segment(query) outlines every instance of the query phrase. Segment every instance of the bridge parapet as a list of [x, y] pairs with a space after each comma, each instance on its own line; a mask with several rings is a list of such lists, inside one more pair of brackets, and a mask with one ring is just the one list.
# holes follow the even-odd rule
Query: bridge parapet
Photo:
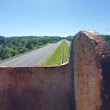
[[98, 33], [91, 31], [80, 31], [75, 37], [73, 41], [73, 45], [74, 49], [73, 48], [74, 53], [73, 57], [74, 61], [74, 78], [75, 92], [75, 96], [76, 110], [109, 110], [110, 108], [110, 106], [108, 106], [108, 103], [110, 103], [109, 98], [110, 100], [110, 93], [109, 89], [110, 83], [110, 74], [109, 76], [110, 70], [110, 49], [109, 44], [105, 41], [103, 37], [101, 37]]
[[0, 110], [110, 110], [110, 48], [106, 41], [97, 33], [93, 31], [80, 31], [75, 37], [72, 41], [71, 46], [71, 50], [69, 63], [67, 64], [55, 67], [4, 67], [0, 67]]

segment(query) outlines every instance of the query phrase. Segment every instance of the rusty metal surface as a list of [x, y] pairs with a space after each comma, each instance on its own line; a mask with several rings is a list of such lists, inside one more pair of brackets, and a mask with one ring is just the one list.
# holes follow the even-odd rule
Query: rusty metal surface
[[106, 62], [108, 63], [103, 63], [101, 64], [102, 68], [102, 78], [103, 76], [102, 85], [102, 89], [101, 87], [102, 95], [101, 96], [103, 103], [100, 109], [101, 110], [110, 110], [110, 62]]
[[102, 103], [101, 100], [100, 83], [100, 68], [97, 62], [94, 46], [90, 38], [83, 32], [79, 32], [76, 36], [73, 43], [74, 45], [74, 77], [75, 83], [74, 81], [75, 87], [75, 92], [76, 106], [76, 110], [98, 110], [100, 107]]
[[107, 42], [97, 33], [93, 31], [80, 31], [75, 37], [73, 42], [74, 48], [73, 47], [74, 58], [73, 56], [74, 62], [74, 78], [75, 92], [76, 110], [110, 110], [110, 88], [109, 90], [110, 84], [110, 48]]
[[91, 32], [88, 31], [84, 32], [90, 39], [91, 39], [94, 46], [94, 48], [96, 52], [99, 62], [103, 63], [108, 62], [110, 61], [110, 46], [109, 45], [102, 36], [95, 32]]
[[93, 31], [79, 31], [81, 32], [77, 33], [71, 44], [71, 50], [69, 62], [68, 64], [59, 66], [57, 67], [17, 67], [13, 68], [3, 67], [0, 68], [0, 110], [110, 110], [110, 48], [109, 46], [103, 38], [97, 33]]
[[27, 68], [29, 67], [23, 68], [14, 67], [16, 68], [0, 68], [0, 110], [72, 110], [72, 101], [71, 94], [72, 96], [71, 87], [71, 78], [69, 73], [70, 73], [68, 66], [68, 65], [69, 64], [57, 67], [49, 67], [51, 68], [43, 67], [39, 67]]

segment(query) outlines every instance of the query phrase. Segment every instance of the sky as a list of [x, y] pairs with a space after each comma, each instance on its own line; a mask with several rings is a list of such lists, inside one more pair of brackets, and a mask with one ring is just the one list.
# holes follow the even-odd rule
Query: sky
[[0, 35], [8, 37], [13, 36], [31, 36], [29, 35], [38, 36], [43, 36], [47, 35], [52, 36], [60, 36], [65, 37], [70, 35], [74, 35], [78, 32], [82, 30], [94, 30], [100, 34], [110, 34], [110, 0], [0, 0]]

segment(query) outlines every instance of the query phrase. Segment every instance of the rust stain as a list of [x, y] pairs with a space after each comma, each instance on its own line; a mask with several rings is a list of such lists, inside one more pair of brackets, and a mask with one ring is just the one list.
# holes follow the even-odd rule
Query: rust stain
[[71, 86], [70, 82], [71, 82], [70, 72], [68, 64], [65, 65], [57, 67], [49, 67], [51, 68], [43, 67], [26, 67], [20, 68], [22, 67], [8, 68], [9, 67], [4, 68], [0, 68], [0, 110], [57, 110], [65, 110], [63, 109], [70, 110], [71, 108], [71, 96], [72, 92], [70, 90]]
[[42, 106], [42, 104], [40, 104], [39, 99], [40, 99], [40, 95], [43, 94], [41, 92], [37, 90], [33, 90], [32, 88], [28, 88], [28, 89], [23, 90], [21, 94], [19, 95], [14, 92], [15, 90], [14, 89], [8, 90], [8, 94], [7, 95], [8, 99], [6, 100], [8, 100], [7, 107], [8, 109], [6, 110], [32, 110], [30, 109], [35, 110], [36, 110], [36, 106], [38, 110], [40, 110]]
[[0, 70], [0, 110], [110, 110], [110, 55], [110, 48], [108, 44], [106, 42], [98, 33], [91, 31], [79, 31], [81, 32], [77, 33], [71, 44], [71, 49], [70, 60], [68, 64], [60, 66], [54, 67], [14, 67], [16, 68], [8, 67], [1, 67]]
[[[102, 66], [102, 62], [104, 66], [104, 63], [110, 62], [110, 47], [107, 43], [99, 34], [95, 32], [85, 31], [80, 31], [76, 36], [73, 43], [75, 53], [73, 59], [74, 57], [74, 74], [75, 94], [76, 106], [76, 110], [110, 110], [110, 104], [109, 106], [110, 100], [109, 95], [109, 91], [108, 89], [110, 84], [109, 83], [107, 79], [108, 77], [109, 80], [109, 76], [107, 77], [106, 75], [103, 74], [106, 74], [110, 67], [110, 65], [108, 65], [108, 70], [104, 71]], [[104, 78], [105, 75], [107, 78]], [[107, 73], [109, 74], [109, 72]], [[103, 81], [103, 85], [102, 83]], [[108, 95], [107, 93], [108, 91]]]

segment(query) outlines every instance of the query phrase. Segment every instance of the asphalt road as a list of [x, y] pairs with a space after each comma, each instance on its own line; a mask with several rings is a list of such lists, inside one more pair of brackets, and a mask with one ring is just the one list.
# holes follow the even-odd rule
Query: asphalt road
[[62, 41], [59, 42], [54, 44], [50, 44], [46, 46], [36, 50], [30, 52], [14, 58], [10, 59], [8, 59], [0, 63], [0, 67], [26, 67], [41, 66], [43, 64], [54, 51], [60, 44]]
[[67, 40], [64, 41], [69, 45], [67, 46], [70, 46], [71, 42]]

